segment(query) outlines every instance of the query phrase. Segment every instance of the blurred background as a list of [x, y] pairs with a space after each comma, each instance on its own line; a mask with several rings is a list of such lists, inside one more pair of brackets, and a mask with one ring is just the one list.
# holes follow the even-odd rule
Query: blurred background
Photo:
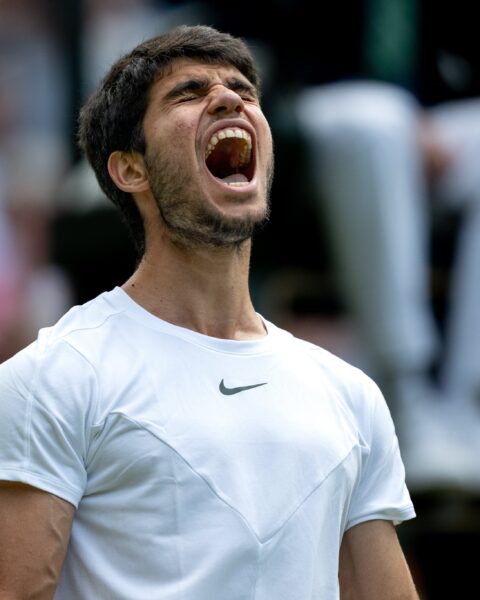
[[276, 157], [272, 218], [266, 229], [254, 239], [251, 286], [255, 307], [267, 318], [300, 336], [324, 347], [369, 373], [380, 385], [394, 417], [418, 518], [399, 527], [400, 538], [423, 600], [475, 597], [476, 549], [480, 540], [480, 173], [480, 58], [474, 3], [464, 0], [341, 0], [319, 3], [285, 0], [234, 3], [130, 0], [0, 0], [0, 363], [35, 338], [39, 328], [53, 324], [68, 308], [125, 282], [135, 265], [134, 247], [113, 206], [103, 196], [76, 146], [76, 119], [80, 107], [116, 58], [143, 40], [180, 23], [213, 25], [246, 39], [255, 53], [263, 77], [263, 107], [273, 129]]

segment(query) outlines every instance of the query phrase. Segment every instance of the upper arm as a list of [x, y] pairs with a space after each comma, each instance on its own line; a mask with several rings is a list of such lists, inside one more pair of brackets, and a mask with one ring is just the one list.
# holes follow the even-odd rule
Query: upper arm
[[340, 552], [339, 575], [341, 596], [341, 600], [418, 600], [418, 595], [394, 527], [390, 521], [378, 520], [372, 520], [357, 525], [346, 531], [343, 538]]
[[50, 493], [22, 484], [3, 481], [0, 485], [0, 574], [0, 598], [35, 598], [39, 600], [51, 599], [57, 586], [61, 569], [67, 548], [75, 509], [73, 505]]

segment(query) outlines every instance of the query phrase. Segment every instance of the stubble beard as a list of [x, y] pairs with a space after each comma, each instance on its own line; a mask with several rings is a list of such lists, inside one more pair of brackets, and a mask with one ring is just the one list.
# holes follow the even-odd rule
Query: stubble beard
[[257, 214], [239, 218], [226, 217], [205, 202], [201, 201], [195, 188], [176, 161], [170, 160], [165, 153], [158, 152], [153, 157], [145, 156], [145, 164], [147, 169], [151, 190], [163, 220], [174, 242], [190, 248], [205, 246], [220, 248], [240, 248], [245, 241], [249, 239], [268, 222], [270, 214], [270, 193], [273, 176], [273, 156], [268, 168], [266, 194], [264, 209]]

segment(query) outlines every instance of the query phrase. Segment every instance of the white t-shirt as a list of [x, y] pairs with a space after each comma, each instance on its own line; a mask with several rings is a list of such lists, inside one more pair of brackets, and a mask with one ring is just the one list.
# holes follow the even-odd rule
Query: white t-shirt
[[71, 309], [54, 327], [41, 330], [37, 341], [0, 366], [0, 479], [23, 482], [58, 495], [78, 507], [56, 600], [338, 600], [338, 553], [344, 530], [369, 519], [406, 520], [416, 515], [404, 482], [404, 471], [390, 414], [378, 387], [361, 371], [319, 347], [299, 339], [267, 322], [268, 335], [259, 340], [237, 341], [212, 338], [159, 320], [136, 304], [118, 287], [81, 306]]

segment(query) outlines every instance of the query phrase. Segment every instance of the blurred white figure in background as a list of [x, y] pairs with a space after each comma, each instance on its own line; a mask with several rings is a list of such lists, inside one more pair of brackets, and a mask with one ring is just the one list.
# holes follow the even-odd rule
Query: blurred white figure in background
[[[455, 101], [423, 110], [411, 94], [399, 87], [372, 81], [348, 81], [313, 87], [301, 93], [297, 104], [299, 124], [307, 144], [322, 216], [327, 220], [345, 299], [357, 321], [366, 352], [370, 353], [371, 369], [387, 395], [395, 418], [410, 487], [415, 491], [452, 485], [456, 488], [480, 489], [478, 459], [480, 424], [480, 183], [480, 100]], [[438, 210], [454, 208], [463, 212], [453, 268], [444, 339], [439, 331], [430, 296], [429, 239], [431, 208]], [[439, 371], [439, 384], [432, 381], [431, 372], [434, 365]]]

